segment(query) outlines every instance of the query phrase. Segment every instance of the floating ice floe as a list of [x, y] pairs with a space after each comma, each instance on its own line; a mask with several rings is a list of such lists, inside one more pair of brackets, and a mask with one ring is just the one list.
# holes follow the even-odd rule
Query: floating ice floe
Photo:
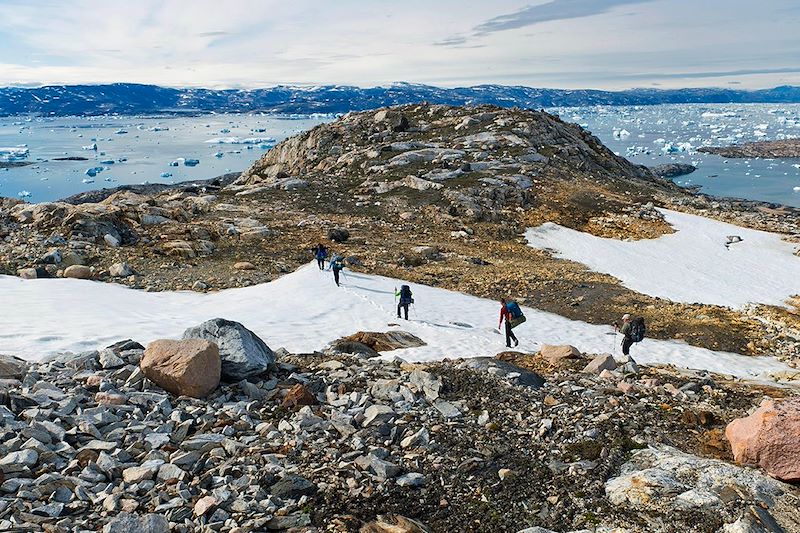
[[120, 129], [115, 132], [115, 134], [120, 135], [126, 134], [129, 132], [123, 129]]
[[87, 184], [93, 183], [96, 181], [92, 178], [84, 178], [82, 181], [82, 183]]
[[115, 162], [114, 160], [106, 159], [108, 160], [104, 160], [100, 161], [100, 163], [106, 165], [110, 165], [115, 164]]
[[628, 130], [624, 129], [619, 130], [615, 129], [613, 131], [613, 137], [616, 139], [620, 139], [620, 140], [628, 138], [630, 136], [630, 132]]
[[26, 190], [23, 190], [18, 192], [18, 196], [21, 198], [26, 198], [31, 197], [32, 193], [31, 192]]
[[185, 159], [184, 162], [184, 166], [187, 166], [192, 167], [196, 166], [201, 162], [197, 159]]
[[0, 147], [0, 161], [8, 162], [15, 161], [23, 160], [28, 158], [29, 154], [29, 150], [26, 145], [19, 145], [12, 147]]
[[85, 150], [97, 151], [98, 149], [97, 143], [95, 142], [90, 145], [82, 146], [82, 149]]
[[88, 169], [85, 172], [86, 175], [91, 177], [95, 177], [96, 175], [104, 170], [104, 167], [92, 167]]
[[252, 137], [248, 138], [230, 137], [222, 137], [220, 138], [211, 139], [204, 141], [209, 144], [235, 144], [250, 145], [273, 144], [277, 141], [273, 138], [263, 137]]
[[168, 172], [162, 172], [160, 175], [161, 178], [167, 178], [172, 177], [172, 173]]

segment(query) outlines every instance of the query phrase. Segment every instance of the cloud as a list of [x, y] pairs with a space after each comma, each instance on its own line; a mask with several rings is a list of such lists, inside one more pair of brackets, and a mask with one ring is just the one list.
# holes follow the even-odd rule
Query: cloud
[[203, 32], [195, 34], [199, 37], [213, 37], [226, 36], [231, 35], [231, 33], [226, 31], [210, 31], [206, 32]]
[[444, 39], [440, 41], [433, 43], [435, 47], [436, 46], [459, 46], [464, 44], [467, 42], [467, 38], [463, 36], [452, 36]]
[[535, 25], [545, 22], [580, 18], [605, 13], [618, 6], [632, 4], [637, 4], [654, 1], [652, 0], [551, 0], [550, 2], [533, 6], [529, 6], [512, 13], [495, 17], [475, 27], [474, 34], [478, 36]]

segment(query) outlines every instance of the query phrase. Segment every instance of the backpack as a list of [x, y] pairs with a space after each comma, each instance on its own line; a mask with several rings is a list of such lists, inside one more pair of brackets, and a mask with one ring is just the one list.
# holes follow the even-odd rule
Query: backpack
[[400, 303], [412, 303], [413, 301], [411, 288], [407, 285], [402, 285], [400, 289]]
[[637, 343], [642, 341], [645, 337], [646, 329], [645, 322], [643, 317], [636, 317], [631, 323], [629, 335], [632, 341]]
[[509, 301], [505, 303], [507, 311], [510, 313], [511, 318], [514, 319], [519, 318], [523, 316], [523, 314], [519, 306], [515, 301]]

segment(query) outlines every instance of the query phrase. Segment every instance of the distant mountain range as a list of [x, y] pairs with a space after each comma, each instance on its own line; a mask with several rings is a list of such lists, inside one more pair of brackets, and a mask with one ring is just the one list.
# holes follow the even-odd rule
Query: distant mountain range
[[754, 91], [710, 88], [665, 90], [651, 89], [635, 89], [620, 91], [545, 89], [520, 86], [486, 85], [451, 89], [417, 84], [399, 83], [381, 87], [364, 88], [352, 86], [278, 86], [260, 89], [240, 90], [236, 89], [220, 90], [189, 88], [180, 89], [138, 84], [118, 83], [103, 85], [47, 86], [32, 88], [10, 87], [0, 89], [0, 116], [30, 114], [53, 116], [74, 115], [238, 112], [265, 112], [291, 114], [338, 113], [423, 101], [455, 105], [476, 104], [493, 104], [505, 107], [537, 108], [565, 106], [608, 105], [648, 105], [674, 103], [800, 103], [800, 87], [786, 86]]

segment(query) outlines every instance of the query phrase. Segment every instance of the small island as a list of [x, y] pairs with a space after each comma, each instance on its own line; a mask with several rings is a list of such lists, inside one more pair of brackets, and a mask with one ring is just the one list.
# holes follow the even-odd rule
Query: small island
[[702, 147], [698, 149], [699, 152], [715, 154], [728, 158], [800, 158], [800, 139], [786, 139], [784, 140], [760, 141], [724, 147]]

